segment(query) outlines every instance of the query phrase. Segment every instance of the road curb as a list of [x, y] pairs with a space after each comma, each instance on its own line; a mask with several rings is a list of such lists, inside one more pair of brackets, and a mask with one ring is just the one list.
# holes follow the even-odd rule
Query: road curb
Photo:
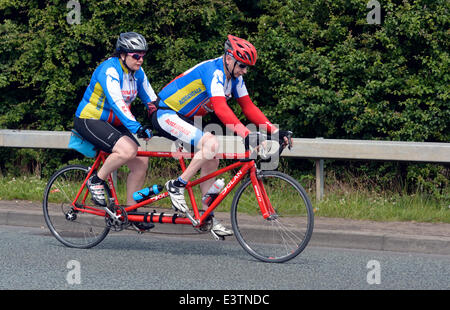
[[39, 227], [46, 226], [45, 220], [42, 212], [32, 211], [24, 212], [10, 211], [6, 211], [0, 210], [0, 225], [20, 226], [31, 227]]
[[[384, 251], [407, 252], [446, 255], [450, 255], [450, 237], [434, 236], [409, 235], [395, 234], [385, 234], [351, 231], [339, 230], [315, 229], [309, 245], [313, 246], [343, 248], [373, 250]], [[42, 227], [47, 228], [42, 212], [34, 211], [21, 212], [0, 210], [0, 225], [20, 226], [31, 227]], [[254, 233], [260, 233], [256, 225]]]
[[385, 251], [408, 252], [445, 255], [450, 255], [450, 237], [430, 236], [391, 234], [364, 233], [352, 231], [347, 231], [316, 229], [313, 234], [309, 245], [315, 246], [347, 248]]

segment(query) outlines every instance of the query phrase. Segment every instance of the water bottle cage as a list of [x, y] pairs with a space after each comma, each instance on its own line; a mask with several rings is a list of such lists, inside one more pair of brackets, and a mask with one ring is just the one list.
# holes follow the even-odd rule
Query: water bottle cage
[[202, 201], [208, 206], [210, 206], [215, 199], [217, 198], [218, 194], [208, 194], [208, 193], [203, 197]]

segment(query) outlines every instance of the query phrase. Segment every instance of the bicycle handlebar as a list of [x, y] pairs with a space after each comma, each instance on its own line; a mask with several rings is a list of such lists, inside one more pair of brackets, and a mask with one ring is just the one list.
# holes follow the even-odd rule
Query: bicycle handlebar
[[[277, 157], [281, 156], [282, 153], [287, 146], [289, 150], [292, 148], [292, 137], [293, 133], [290, 131], [284, 131], [282, 136], [277, 135], [273, 136], [269, 136], [265, 134], [261, 134], [262, 138], [263, 138], [260, 142], [260, 144], [251, 150], [247, 149], [247, 145], [246, 147], [246, 151], [250, 151], [251, 154], [255, 153], [264, 160], [270, 160], [276, 154], [275, 152], [271, 154], [269, 149], [269, 153], [265, 154], [265, 148], [263, 145], [265, 141], [274, 141], [278, 142], [279, 146], [277, 152]], [[288, 140], [287, 144], [284, 140], [285, 136]], [[261, 152], [262, 149], [262, 154]]]

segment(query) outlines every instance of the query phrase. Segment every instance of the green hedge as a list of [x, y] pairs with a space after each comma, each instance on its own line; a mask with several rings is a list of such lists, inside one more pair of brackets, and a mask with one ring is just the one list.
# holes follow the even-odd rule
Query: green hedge
[[[0, 0], [0, 128], [67, 130], [72, 127], [73, 114], [96, 66], [112, 52], [118, 33], [131, 30], [143, 33], [151, 46], [143, 67], [157, 92], [174, 77], [198, 62], [221, 55], [225, 36], [230, 33], [247, 38], [257, 47], [259, 54], [257, 66], [250, 69], [246, 82], [254, 101], [274, 122], [294, 131], [297, 137], [320, 137], [340, 139], [367, 139], [450, 142], [449, 71], [449, 4], [448, 0], [412, 1], [379, 0], [381, 7], [381, 24], [368, 24], [366, 18], [369, 11], [366, 0], [262, 0], [258, 1], [226, 0], [81, 1], [81, 24], [69, 24], [66, 18], [70, 10], [66, 6], [69, 1], [36, 1]], [[32, 158], [36, 162], [53, 160], [57, 162], [68, 158], [53, 152], [0, 150], [1, 167], [4, 171], [13, 168], [8, 159], [16, 155], [25, 160]], [[448, 167], [432, 166], [438, 170], [435, 186], [448, 186]], [[403, 176], [411, 181], [426, 178], [429, 165], [418, 173], [404, 172]], [[380, 164], [370, 170], [375, 173], [387, 165], [391, 172], [406, 169], [395, 164]], [[134, 113], [139, 114], [139, 108], [134, 107]]]
[[266, 78], [263, 98], [270, 98], [276, 108], [272, 112], [281, 122], [286, 123], [302, 136], [321, 136], [329, 138], [375, 139], [414, 141], [439, 141], [446, 142], [450, 140], [449, 78], [448, 1], [417, 1], [410, 5], [407, 1], [381, 1], [384, 17], [381, 25], [367, 24], [366, 16], [369, 11], [365, 5], [367, 1], [268, 1], [265, 8], [267, 13], [259, 19], [258, 33], [254, 35], [256, 44], [262, 47], [260, 67], [261, 75]]

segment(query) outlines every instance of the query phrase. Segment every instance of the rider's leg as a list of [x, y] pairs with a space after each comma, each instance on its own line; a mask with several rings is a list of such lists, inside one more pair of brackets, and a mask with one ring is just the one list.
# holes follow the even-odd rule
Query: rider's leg
[[98, 170], [97, 175], [100, 179], [105, 180], [108, 176], [111, 173], [132, 159], [136, 158], [138, 147], [134, 141], [130, 137], [126, 136], [122, 136], [116, 143], [113, 148], [111, 153], [106, 159], [102, 167]]
[[135, 157], [127, 162], [127, 165], [130, 171], [127, 178], [127, 205], [129, 206], [134, 204], [137, 202], [133, 198], [133, 193], [143, 188], [145, 180], [147, 170], [148, 166], [148, 157]]
[[[179, 179], [180, 179], [184, 182], [188, 182], [198, 171], [201, 167], [201, 175], [205, 175], [213, 172], [217, 170], [220, 161], [214, 158], [217, 153], [219, 145], [216, 137], [209, 133], [205, 133], [199, 142], [197, 146], [200, 150], [195, 153], [194, 157], [189, 165], [178, 180], [171, 180], [166, 183], [166, 187], [172, 200], [172, 203], [176, 209], [187, 214], [188, 217], [194, 222], [193, 218], [189, 214], [188, 207], [184, 198], [184, 189]], [[222, 236], [228, 236], [234, 233], [228, 229], [213, 217], [213, 225], [211, 230], [215, 235]], [[201, 185], [201, 189], [203, 196], [207, 191], [214, 182], [214, 179], [211, 179]], [[202, 204], [204, 210], [208, 207]]]
[[216, 137], [210, 133], [205, 133], [201, 138], [197, 144], [197, 148], [199, 149], [195, 154], [189, 165], [179, 178], [174, 180], [170, 180], [166, 183], [166, 187], [168, 191], [173, 205], [175, 209], [185, 213], [189, 210], [184, 197], [184, 188], [187, 183], [200, 169], [204, 164], [213, 159], [218, 149], [218, 142]]
[[97, 175], [100, 179], [105, 180], [109, 174], [121, 167], [122, 165], [127, 164], [130, 171], [127, 180], [127, 205], [132, 205], [136, 203], [133, 198], [133, 193], [139, 190], [143, 187], [148, 166], [148, 157], [136, 157], [138, 147], [134, 141], [127, 136], [122, 136], [117, 142], [114, 147], [112, 152], [105, 161], [103, 165], [98, 172]]
[[[109, 174], [116, 170], [124, 164], [136, 157], [138, 146], [129, 136], [123, 136], [115, 143], [110, 155], [109, 155], [100, 169], [90, 177], [87, 183], [88, 188], [92, 195], [92, 198], [95, 203], [101, 206], [106, 206], [105, 187], [105, 181]], [[133, 186], [138, 186], [135, 182]]]
[[[217, 236], [223, 237], [233, 235], [233, 231], [224, 226], [220, 221], [216, 219], [213, 212], [210, 214], [213, 216], [212, 220], [212, 224], [211, 231]], [[215, 158], [205, 161], [201, 167], [200, 178], [214, 172], [217, 171], [219, 164], [219, 160]], [[203, 197], [215, 182], [215, 178], [212, 178], [200, 184], [202, 195]], [[202, 202], [202, 209], [205, 210], [208, 208], [208, 205]]]
[[[130, 206], [136, 204], [136, 202], [133, 198], [133, 193], [143, 188], [145, 180], [147, 170], [148, 166], [148, 157], [135, 157], [126, 163], [130, 171], [127, 178], [127, 206]], [[150, 229], [154, 227], [154, 223], [147, 223], [135, 222], [131, 224], [139, 231], [144, 231]], [[142, 150], [140, 147], [138, 150]]]
[[180, 176], [183, 180], [188, 181], [205, 165], [208, 161], [215, 160], [214, 157], [217, 153], [219, 145], [216, 137], [210, 133], [205, 133], [200, 140], [198, 144], [199, 151], [196, 152], [191, 162], [184, 172]]
[[[201, 169], [200, 177], [202, 177], [214, 172], [217, 171], [219, 164], [219, 160], [217, 159], [213, 159], [206, 162], [205, 162]], [[211, 178], [211, 179], [205, 181], [200, 184], [200, 187], [201, 191], [203, 197], [214, 183], [215, 182], [215, 178]], [[202, 203], [204, 211], [208, 207], [206, 204]]]

